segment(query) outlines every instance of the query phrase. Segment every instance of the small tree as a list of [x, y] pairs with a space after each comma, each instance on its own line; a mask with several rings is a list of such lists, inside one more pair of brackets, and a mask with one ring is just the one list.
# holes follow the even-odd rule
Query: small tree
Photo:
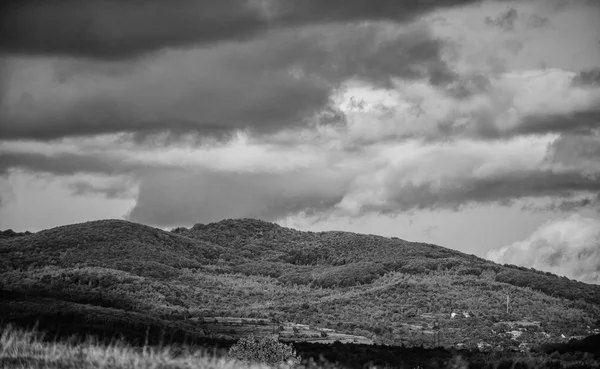
[[264, 363], [274, 365], [285, 363], [291, 360], [296, 363], [300, 360], [292, 346], [279, 342], [274, 338], [270, 337], [256, 338], [252, 335], [242, 338], [229, 349], [229, 356], [242, 361]]

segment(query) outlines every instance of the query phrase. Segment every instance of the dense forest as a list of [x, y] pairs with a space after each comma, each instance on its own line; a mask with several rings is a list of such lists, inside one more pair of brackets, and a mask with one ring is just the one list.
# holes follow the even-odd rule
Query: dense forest
[[435, 245], [410, 242], [401, 239], [341, 232], [303, 232], [256, 220], [242, 219], [175, 229], [170, 232], [121, 220], [94, 221], [0, 239], [0, 314], [2, 321], [30, 327], [34, 323], [57, 334], [88, 332], [107, 337], [118, 334], [133, 342], [160, 342], [165, 340], [226, 345], [241, 336], [234, 328], [226, 334], [213, 332], [197, 320], [206, 317], [266, 318], [274, 322], [289, 321], [367, 337], [377, 344], [432, 347], [437, 334], [441, 347], [488, 348], [495, 350], [522, 350], [546, 344], [567, 342], [570, 338], [590, 335], [600, 328], [600, 287], [517, 266], [496, 264], [480, 258]]

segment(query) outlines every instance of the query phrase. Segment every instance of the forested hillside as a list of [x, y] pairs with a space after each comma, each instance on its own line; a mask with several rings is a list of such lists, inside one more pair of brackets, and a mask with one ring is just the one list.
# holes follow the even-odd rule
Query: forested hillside
[[165, 339], [203, 341], [236, 339], [241, 333], [235, 330], [217, 335], [201, 322], [203, 317], [227, 317], [268, 318], [275, 322], [292, 321], [368, 337], [380, 344], [433, 345], [433, 321], [439, 322], [441, 345], [473, 347], [482, 342], [507, 346], [565, 341], [563, 337], [589, 335], [600, 325], [600, 287], [524, 268], [497, 264], [436, 245], [409, 242], [401, 239], [341, 232], [303, 232], [256, 220], [242, 219], [175, 229], [171, 232], [120, 220], [99, 221], [60, 227], [36, 233], [0, 239], [0, 287], [4, 297], [0, 302], [0, 313], [5, 321], [27, 325], [39, 320], [42, 327], [65, 333], [87, 331], [108, 335], [119, 333], [132, 340]]

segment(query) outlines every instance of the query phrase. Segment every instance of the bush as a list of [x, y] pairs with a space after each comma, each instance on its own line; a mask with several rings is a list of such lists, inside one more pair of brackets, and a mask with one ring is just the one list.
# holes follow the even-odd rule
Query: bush
[[260, 261], [258, 262], [249, 262], [237, 265], [233, 267], [232, 271], [236, 273], [240, 273], [249, 276], [254, 275], [269, 276], [267, 277], [277, 278], [281, 276], [284, 272], [286, 267], [284, 264], [280, 263]]
[[287, 272], [282, 275], [278, 278], [278, 281], [284, 284], [291, 285], [309, 285], [313, 280], [310, 271], [306, 270], [299, 271], [293, 271]]
[[385, 267], [381, 264], [369, 262], [359, 262], [338, 266], [330, 267], [317, 276], [313, 282], [315, 286], [318, 286], [326, 288], [343, 287], [348, 287], [360, 284], [366, 284], [371, 283], [378, 278], [383, 275], [386, 271]]
[[271, 365], [275, 365], [285, 363], [291, 360], [295, 363], [299, 362], [299, 358], [292, 346], [279, 342], [275, 339], [270, 337], [256, 338], [252, 335], [241, 339], [229, 349], [229, 356], [236, 359], [248, 362], [254, 362], [265, 363]]

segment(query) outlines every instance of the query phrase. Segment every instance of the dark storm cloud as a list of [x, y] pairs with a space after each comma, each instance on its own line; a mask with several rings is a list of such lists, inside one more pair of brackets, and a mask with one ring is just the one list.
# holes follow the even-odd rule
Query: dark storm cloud
[[465, 99], [489, 91], [491, 84], [489, 77], [481, 73], [474, 73], [474, 74], [459, 76], [455, 75], [445, 89], [446, 93], [451, 96], [458, 99]]
[[[99, 174], [113, 179], [106, 184], [91, 182], [84, 179], [69, 185], [74, 194], [132, 198], [128, 183], [119, 182], [121, 177], [140, 184], [136, 202], [128, 217], [133, 221], [162, 226], [212, 222], [223, 218], [252, 217], [268, 220], [273, 220], [300, 213], [320, 215], [337, 214], [359, 216], [369, 213], [392, 214], [416, 210], [459, 209], [471, 205], [491, 203], [509, 205], [518, 200], [537, 198], [553, 200], [548, 208], [596, 207], [600, 190], [600, 175], [598, 169], [582, 170], [575, 165], [583, 161], [569, 158], [591, 157], [588, 161], [593, 165], [596, 152], [584, 148], [581, 153], [572, 154], [572, 148], [562, 148], [563, 143], [556, 143], [548, 148], [561, 154], [557, 156], [549, 156], [543, 167], [559, 164], [559, 169], [520, 169], [518, 165], [512, 170], [503, 169], [483, 175], [477, 175], [482, 165], [477, 163], [466, 169], [461, 167], [480, 155], [459, 147], [428, 157], [416, 156], [410, 167], [394, 167], [390, 165], [373, 168], [365, 163], [353, 165], [331, 156], [323, 155], [323, 166], [315, 168], [305, 168], [280, 172], [271, 172], [251, 161], [247, 166], [247, 171], [223, 171], [218, 168], [178, 167], [179, 160], [168, 160], [174, 164], [155, 164], [149, 165], [125, 161], [126, 152], [119, 157], [63, 154], [49, 156], [30, 154], [2, 156], [0, 174], [5, 174], [11, 168], [58, 175]], [[426, 180], [420, 177], [423, 170], [433, 174], [439, 171], [441, 161], [445, 167], [456, 167], [456, 173], [446, 170], [447, 174], [431, 175]]]
[[553, 142], [549, 147], [547, 157], [547, 161], [571, 166], [581, 164], [587, 162], [594, 163], [600, 166], [600, 131], [594, 135], [588, 134], [564, 134]]
[[142, 179], [136, 204], [128, 215], [128, 219], [138, 222], [164, 226], [212, 222], [227, 218], [237, 218], [248, 217], [266, 220], [271, 220], [302, 212], [309, 214], [330, 210], [339, 201], [345, 192], [346, 181], [331, 171], [320, 170], [300, 171], [286, 174], [268, 173], [228, 173], [208, 171], [194, 172], [173, 170], [169, 172], [149, 175]]
[[166, 47], [174, 47], [236, 39], [244, 39], [268, 29], [285, 26], [300, 26], [308, 24], [368, 20], [395, 20], [404, 21], [433, 8], [468, 4], [476, 0], [399, 1], [395, 0], [228, 0], [174, 0], [170, 1], [150, 0], [59, 0], [55, 1], [43, 0], [7, 0], [0, 8], [0, 51], [7, 53], [62, 55], [109, 59], [127, 58]]
[[551, 27], [551, 23], [548, 18], [540, 15], [534, 14], [532, 15], [531, 15], [527, 21], [527, 25], [532, 28], [540, 28]]
[[[84, 97], [62, 108], [55, 107], [47, 114], [42, 113], [28, 117], [7, 117], [6, 124], [0, 127], [0, 137], [7, 139], [25, 138], [43, 140], [65, 137], [124, 132], [133, 132], [144, 135], [165, 131], [176, 133], [192, 132], [207, 136], [225, 136], [232, 130], [249, 128], [258, 132], [271, 132], [287, 126], [304, 124], [303, 118], [309, 116], [328, 104], [330, 87], [318, 81], [304, 80], [297, 81], [282, 72], [271, 72], [268, 77], [247, 75], [226, 75], [227, 71], [219, 70], [212, 76], [207, 73], [201, 79], [173, 87], [183, 91], [182, 96], [161, 96], [161, 92], [151, 92], [125, 88], [132, 92], [114, 93], [106, 92], [88, 98]], [[160, 86], [148, 83], [148, 88], [160, 88]], [[164, 91], [166, 95], [171, 91]]]
[[391, 25], [383, 23], [366, 25], [344, 25], [309, 29], [304, 36], [295, 35], [292, 42], [282, 40], [277, 51], [280, 64], [299, 66], [309, 73], [314, 73], [338, 84], [351, 77], [356, 77], [383, 87], [389, 86], [392, 78], [415, 79], [428, 78], [434, 85], [442, 85], [453, 81], [456, 75], [442, 59], [443, 42], [433, 37], [425, 25], [415, 26], [399, 31]]
[[600, 190], [600, 175], [585, 175], [576, 171], [566, 172], [538, 171], [512, 172], [504, 175], [487, 178], [466, 177], [443, 180], [439, 183], [437, 181], [420, 184], [389, 185], [387, 189], [388, 196], [383, 203], [363, 207], [363, 211], [373, 211], [381, 213], [395, 213], [403, 211], [427, 209], [453, 209], [457, 210], [465, 206], [480, 203], [497, 203], [509, 206], [513, 201], [525, 198], [548, 197], [562, 197], [567, 199], [577, 193], [595, 193]]
[[596, 129], [600, 128], [600, 108], [594, 107], [586, 110], [574, 111], [562, 114], [533, 114], [520, 118], [519, 124], [508, 127], [503, 127], [496, 122], [495, 112], [486, 111], [475, 113], [472, 117], [472, 124], [465, 126], [456, 125], [454, 121], [450, 121], [440, 126], [440, 128], [445, 135], [458, 135], [465, 134], [484, 139], [504, 139], [527, 135], [554, 133], [563, 133], [588, 134]]
[[533, 134], [556, 133], [588, 133], [595, 129], [600, 128], [600, 108], [594, 108], [594, 109], [582, 111], [576, 111], [564, 114], [560, 114], [549, 116], [540, 115], [536, 116], [532, 116], [524, 118], [524, 123], [511, 133], [518, 134]]
[[600, 87], [600, 67], [590, 69], [579, 72], [573, 79], [573, 84], [576, 86], [587, 86]]
[[[213, 48], [166, 53], [136, 67], [126, 64], [122, 69], [112, 64], [101, 68], [92, 62], [68, 63], [48, 71], [54, 79], [42, 79], [41, 93], [34, 91], [22, 95], [19, 101], [0, 107], [0, 119], [7, 123], [0, 126], [0, 137], [7, 139], [27, 138], [40, 140], [115, 132], [133, 132], [142, 137], [162, 131], [178, 134], [191, 132], [206, 136], [222, 136], [239, 129], [260, 133], [267, 133], [293, 126], [305, 126], [320, 113], [331, 109], [331, 95], [348, 78], [358, 78], [380, 86], [389, 86], [392, 78], [427, 79], [436, 84], [448, 84], [455, 76], [442, 59], [443, 43], [432, 38], [427, 26], [419, 25], [400, 30], [388, 24], [322, 26], [268, 33], [263, 38], [241, 43], [225, 43]], [[16, 76], [20, 76], [17, 65], [12, 67]], [[338, 116], [336, 121], [343, 121], [343, 116]], [[125, 69], [132, 72], [123, 75]]]
[[131, 190], [131, 186], [124, 184], [110, 184], [100, 185], [86, 181], [78, 180], [79, 181], [69, 182], [67, 186], [73, 195], [79, 196], [92, 195], [100, 195], [110, 199], [128, 199], [134, 196]]
[[226, 39], [242, 37], [266, 27], [265, 21], [258, 12], [244, 5], [245, 1], [241, 0], [198, 1], [190, 0], [159, 1], [155, 0], [142, 1], [94, 0], [66, 0], [50, 1], [44, 0], [22, 1], [17, 0], [5, 2], [0, 20], [1, 25], [0, 50], [11, 53], [63, 55], [98, 58], [125, 58], [169, 46], [178, 46], [196, 42], [211, 42]]
[[[510, 9], [502, 13], [495, 17], [485, 17], [484, 23], [489, 26], [499, 28], [505, 31], [513, 31], [518, 21], [520, 20], [522, 24], [529, 28], [540, 29], [552, 26], [548, 18], [537, 14], [530, 15], [527, 19], [520, 18], [517, 10], [511, 7]], [[522, 47], [522, 44], [519, 49]]]
[[14, 169], [18, 169], [40, 173], [48, 173], [56, 175], [70, 175], [80, 173], [113, 174], [121, 174], [130, 173], [136, 171], [142, 171], [148, 167], [143, 165], [129, 164], [120, 159], [99, 155], [92, 155], [64, 153], [53, 155], [48, 155], [33, 153], [14, 153], [8, 152], [0, 154], [0, 176], [8, 174], [9, 170]]
[[[581, 172], [600, 172], [600, 131], [593, 134], [563, 134], [549, 146], [547, 156], [545, 162], [571, 167], [582, 167]], [[542, 210], [556, 210], [566, 212], [588, 207], [600, 211], [600, 189], [595, 192], [592, 190], [590, 195], [580, 199], [570, 200], [563, 200], [559, 199], [554, 201], [546, 207], [542, 207]]]
[[596, 211], [600, 212], [600, 192], [598, 195], [586, 197], [582, 199], [576, 200], [556, 200], [552, 201], [549, 205], [543, 206], [533, 206], [529, 205], [524, 207], [525, 210], [544, 211], [558, 211], [567, 213], [581, 210], [585, 208], [595, 209]]
[[[250, 217], [268, 220], [274, 220], [300, 213], [324, 215], [337, 210], [350, 189], [352, 178], [325, 171], [307, 170], [286, 174], [260, 173], [227, 173], [207, 171], [196, 173], [173, 171], [153, 174], [142, 178], [136, 204], [127, 217], [133, 221], [162, 226], [212, 222], [224, 218]], [[547, 171], [535, 172], [515, 173], [500, 177], [483, 179], [470, 177], [418, 185], [410, 184], [399, 185], [391, 184], [384, 188], [376, 188], [372, 190], [387, 193], [386, 197], [373, 203], [367, 200], [359, 205], [358, 211], [352, 213], [355, 217], [369, 213], [390, 214], [415, 210], [458, 209], [471, 205], [489, 203], [509, 205], [518, 200], [528, 198], [547, 198], [564, 199], [565, 206], [576, 201], [572, 199], [575, 194], [600, 192], [600, 176], [587, 176], [577, 172], [558, 173]]]
[[518, 18], [518, 12], [514, 8], [510, 8], [509, 10], [501, 14], [494, 18], [490, 17], [486, 17], [485, 22], [486, 24], [491, 26], [498, 27], [506, 31], [512, 31], [516, 22]]

